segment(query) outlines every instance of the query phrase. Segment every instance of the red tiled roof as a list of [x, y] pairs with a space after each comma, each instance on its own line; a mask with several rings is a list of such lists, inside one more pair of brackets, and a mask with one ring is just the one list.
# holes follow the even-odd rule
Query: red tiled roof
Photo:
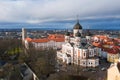
[[101, 47], [101, 43], [97, 42], [99, 43], [95, 42], [93, 42], [92, 44], [97, 47]]
[[48, 42], [50, 40], [46, 38], [42, 38], [44, 39], [32, 39], [31, 42], [41, 43]]
[[58, 34], [60, 35], [57, 34], [53, 35], [55, 34], [50, 34], [48, 37], [48, 38], [35, 39], [27, 38], [25, 39], [29, 42], [34, 42], [39, 43], [43, 43], [51, 41], [62, 42], [64, 42], [64, 35]]
[[103, 48], [103, 50], [111, 54], [115, 54], [119, 53], [119, 50], [116, 48]]
[[25, 41], [26, 39], [29, 43], [32, 39], [30, 38], [26, 38]]
[[64, 42], [64, 38], [56, 38], [58, 39], [53, 39], [54, 41], [59, 42]]
[[[103, 50], [111, 54], [116, 54], [120, 52], [120, 46], [116, 46], [114, 45], [119, 44], [119, 39], [112, 39], [106, 36], [96, 35], [98, 36], [94, 36], [94, 37], [98, 37], [100, 39], [104, 41], [100, 43], [99, 41], [98, 43], [94, 42], [92, 43], [94, 46], [102, 48]], [[110, 48], [110, 46], [111, 46], [111, 47]]]
[[64, 35], [58, 34], [51, 34], [47, 37], [50, 39], [62, 38], [64, 38]]

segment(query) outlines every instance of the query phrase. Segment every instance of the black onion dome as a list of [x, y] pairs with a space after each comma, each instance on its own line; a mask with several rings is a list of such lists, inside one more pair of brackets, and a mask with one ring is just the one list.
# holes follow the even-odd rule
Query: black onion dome
[[86, 36], [92, 36], [92, 35], [89, 30], [88, 30], [86, 34]]
[[81, 33], [79, 31], [74, 35], [77, 37], [81, 37]]
[[65, 34], [66, 36], [70, 36], [70, 32], [66, 32]]
[[74, 29], [82, 29], [82, 27], [79, 23], [79, 21], [77, 21], [77, 22], [73, 28]]

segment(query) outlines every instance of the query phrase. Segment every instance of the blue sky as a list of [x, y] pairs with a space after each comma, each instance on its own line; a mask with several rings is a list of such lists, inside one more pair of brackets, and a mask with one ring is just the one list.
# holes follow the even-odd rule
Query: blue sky
[[69, 20], [76, 19], [76, 15], [80, 15], [79, 16], [80, 19], [97, 18], [110, 18], [108, 17], [120, 18], [120, 4], [119, 6], [120, 0], [0, 0], [0, 22], [22, 22], [33, 23], [37, 23], [47, 21], [65, 20]]

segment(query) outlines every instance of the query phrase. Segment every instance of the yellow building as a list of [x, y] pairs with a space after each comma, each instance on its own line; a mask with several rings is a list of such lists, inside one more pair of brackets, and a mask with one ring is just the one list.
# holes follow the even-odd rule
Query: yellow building
[[119, 53], [115, 54], [109, 53], [107, 55], [107, 61], [109, 62], [113, 62], [114, 63], [116, 59], [119, 59]]
[[111, 65], [110, 67], [107, 71], [107, 80], [120, 80], [120, 62], [112, 64]]

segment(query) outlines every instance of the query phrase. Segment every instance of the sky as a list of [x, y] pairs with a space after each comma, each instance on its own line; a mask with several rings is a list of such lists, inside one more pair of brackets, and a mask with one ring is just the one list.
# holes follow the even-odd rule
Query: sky
[[47, 21], [66, 20], [72, 20], [76, 19], [76, 16], [79, 15], [79, 19], [84, 19], [101, 18], [110, 18], [108, 17], [120, 18], [120, 0], [0, 0], [0, 22], [17, 22], [34, 23], [38, 23]]

